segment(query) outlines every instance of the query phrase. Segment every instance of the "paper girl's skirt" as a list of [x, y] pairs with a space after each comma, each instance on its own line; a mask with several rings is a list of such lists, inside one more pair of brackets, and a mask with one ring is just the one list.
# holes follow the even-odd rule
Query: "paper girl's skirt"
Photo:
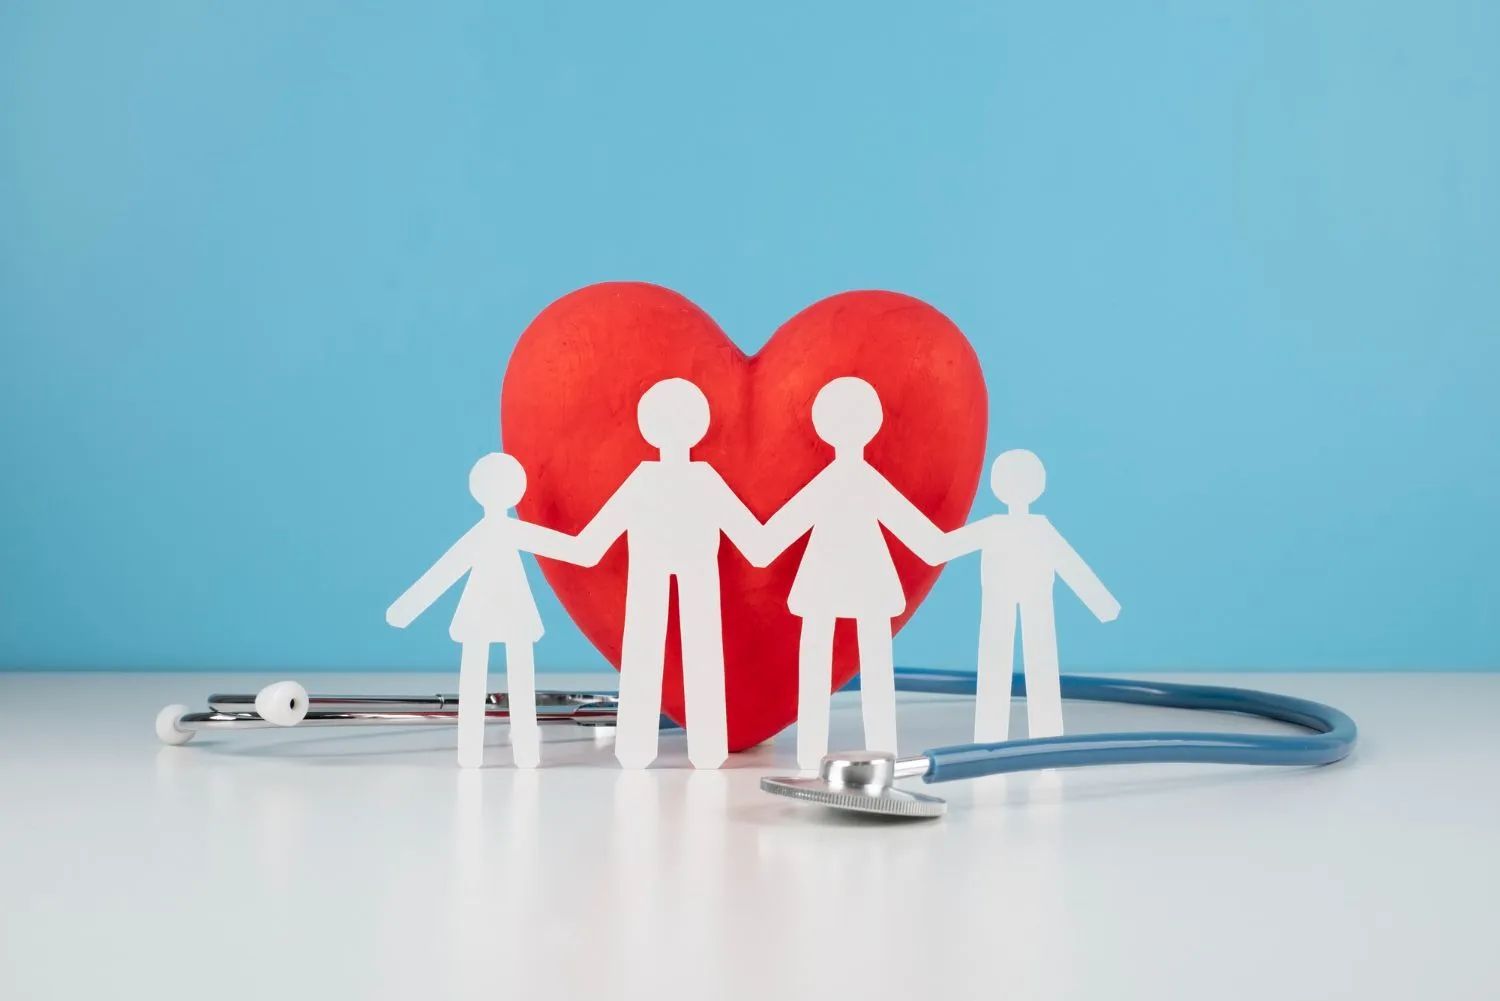
[[450, 627], [450, 637], [457, 643], [492, 643], [535, 642], [543, 636], [542, 621], [526, 580], [518, 554], [514, 560], [501, 560], [500, 566], [475, 568], [471, 571]]
[[820, 524], [814, 528], [788, 598], [788, 607], [793, 614], [805, 618], [894, 618], [904, 611], [906, 603], [904, 592], [878, 524], [873, 520], [850, 519], [845, 521]]

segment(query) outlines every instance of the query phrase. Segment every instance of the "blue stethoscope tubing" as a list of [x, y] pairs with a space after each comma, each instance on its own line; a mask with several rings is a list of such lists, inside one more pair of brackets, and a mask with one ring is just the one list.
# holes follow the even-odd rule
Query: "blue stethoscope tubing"
[[[1269, 734], [1183, 731], [1154, 731], [1087, 734], [939, 747], [922, 752], [931, 761], [924, 782], [943, 782], [1011, 772], [1098, 765], [1166, 762], [1282, 766], [1320, 766], [1347, 758], [1357, 741], [1357, 726], [1348, 715], [1330, 706], [1304, 699], [1246, 689], [1206, 685], [1062, 675], [1061, 692], [1063, 699], [1143, 705], [1241, 714], [1296, 725], [1307, 733]], [[899, 692], [975, 696], [978, 677], [972, 672], [901, 667], [895, 669], [896, 688]], [[1012, 694], [1025, 695], [1024, 676], [1014, 676]], [[857, 691], [858, 676], [840, 690]]]

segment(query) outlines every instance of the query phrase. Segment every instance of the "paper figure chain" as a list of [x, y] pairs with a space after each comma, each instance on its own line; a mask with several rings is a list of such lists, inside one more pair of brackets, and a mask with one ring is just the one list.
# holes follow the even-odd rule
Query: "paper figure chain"
[[1006, 451], [992, 464], [991, 488], [1008, 510], [944, 533], [867, 461], [863, 452], [883, 422], [882, 402], [869, 382], [848, 376], [825, 384], [811, 406], [812, 430], [834, 450], [834, 459], [762, 525], [710, 464], [689, 457], [711, 424], [708, 401], [696, 384], [672, 378], [649, 387], [636, 407], [639, 431], [660, 457], [639, 464], [576, 537], [524, 521], [507, 513], [524, 495], [527, 474], [513, 457], [499, 452], [481, 457], [470, 473], [470, 489], [485, 515], [386, 611], [389, 624], [404, 628], [467, 573], [449, 635], [461, 646], [457, 761], [468, 768], [482, 765], [490, 646], [503, 644], [510, 691], [511, 739], [515, 765], [535, 768], [541, 757], [536, 715], [533, 648], [544, 632], [519, 554], [525, 552], [592, 567], [622, 534], [628, 542], [628, 569], [615, 752], [623, 768], [645, 768], [656, 758], [671, 578], [677, 576], [689, 761], [697, 768], [718, 768], [728, 753], [718, 554], [721, 533], [756, 567], [765, 567], [801, 537], [810, 536], [788, 597], [788, 609], [801, 620], [798, 680], [797, 759], [801, 768], [814, 770], [827, 752], [835, 624], [841, 618], [856, 621], [865, 746], [871, 750], [898, 751], [891, 621], [905, 610], [906, 598], [882, 532], [882, 525], [924, 562], [935, 566], [976, 550], [981, 554], [982, 611], [979, 632], [975, 742], [1006, 740], [1016, 626], [1020, 625], [1029, 737], [1061, 735], [1063, 724], [1053, 607], [1054, 580], [1061, 578], [1102, 622], [1116, 618], [1120, 604], [1044, 516], [1029, 511], [1045, 487], [1045, 468], [1029, 450]]

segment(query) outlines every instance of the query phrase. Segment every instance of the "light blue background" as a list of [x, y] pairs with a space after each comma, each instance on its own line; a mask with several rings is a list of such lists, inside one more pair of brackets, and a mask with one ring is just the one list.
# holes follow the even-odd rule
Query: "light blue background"
[[[1500, 4], [1471, 2], [921, 4], [183, 3], [10, 1], [0, 8], [0, 657], [5, 668], [402, 668], [455, 665], [445, 602], [404, 634], [383, 625], [383, 606], [476, 517], [464, 483], [471, 460], [496, 446], [498, 385], [513, 339], [537, 311], [568, 289], [603, 279], [651, 279], [698, 301], [748, 350], [799, 307], [844, 288], [889, 287], [927, 298], [971, 335], [992, 386], [991, 451], [1026, 445], [1050, 464], [1046, 511], [1124, 602], [1122, 619], [1104, 627], [1060, 597], [1063, 659], [1069, 669], [1500, 667], [1500, 447]], [[896, 646], [903, 662], [971, 663], [978, 603], [973, 560], [952, 566]], [[546, 667], [600, 664], [532, 570], [549, 628], [538, 655]]]

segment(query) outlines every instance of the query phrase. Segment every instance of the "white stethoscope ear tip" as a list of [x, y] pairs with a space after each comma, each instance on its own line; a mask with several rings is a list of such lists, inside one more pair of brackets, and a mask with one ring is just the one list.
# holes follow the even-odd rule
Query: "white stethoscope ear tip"
[[303, 686], [291, 679], [274, 683], [261, 689], [255, 699], [256, 712], [266, 721], [278, 726], [292, 726], [302, 721], [307, 714], [309, 703], [308, 694]]
[[182, 745], [194, 738], [195, 731], [181, 728], [179, 725], [184, 716], [191, 711], [187, 705], [173, 704], [165, 707], [159, 712], [155, 720], [155, 732], [161, 742], [168, 745]]

